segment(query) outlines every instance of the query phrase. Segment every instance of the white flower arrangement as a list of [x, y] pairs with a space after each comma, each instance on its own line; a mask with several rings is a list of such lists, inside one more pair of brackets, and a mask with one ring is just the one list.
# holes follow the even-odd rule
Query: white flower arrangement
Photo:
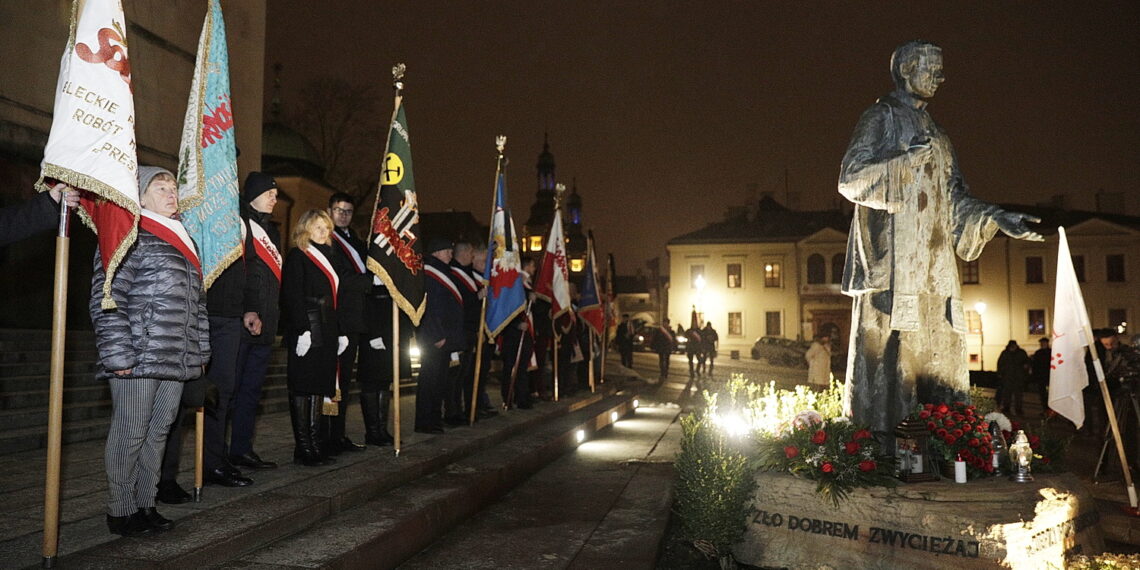
[[984, 416], [984, 420], [991, 423], [997, 423], [1002, 431], [1012, 431], [1012, 425], [1010, 420], [1002, 413], [995, 411]]

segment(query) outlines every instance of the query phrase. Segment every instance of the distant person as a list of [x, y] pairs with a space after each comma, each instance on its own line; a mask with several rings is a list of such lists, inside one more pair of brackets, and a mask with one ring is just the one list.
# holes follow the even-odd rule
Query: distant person
[[1024, 350], [1019, 346], [1015, 340], [1010, 340], [998, 359], [997, 370], [1001, 380], [1002, 390], [999, 402], [999, 406], [1004, 413], [1009, 415], [1012, 410], [1014, 414], [1019, 417], [1023, 416], [1023, 392], [1029, 377], [1030, 367], [1030, 359]]
[[705, 359], [704, 352], [704, 345], [700, 327], [695, 324], [683, 334], [686, 340], [685, 350], [689, 368], [689, 378], [701, 377], [701, 367]]
[[466, 342], [463, 326], [463, 303], [461, 294], [451, 275], [449, 264], [453, 257], [453, 244], [444, 238], [432, 238], [424, 251], [424, 286], [427, 304], [416, 335], [417, 343], [421, 352], [421, 365], [416, 393], [416, 408], [414, 430], [419, 433], [436, 434], [444, 433], [442, 407], [449, 376], [459, 371], [460, 357]]
[[622, 366], [628, 368], [633, 368], [633, 355], [635, 334], [635, 330], [627, 312], [621, 315], [621, 321], [618, 326], [615, 335], [615, 343], [619, 353]]
[[0, 209], [0, 247], [21, 240], [34, 234], [58, 227], [60, 200], [65, 200], [69, 208], [76, 208], [79, 204], [79, 192], [64, 183], [57, 183], [47, 192], [42, 192], [25, 202]]
[[99, 355], [96, 377], [109, 383], [112, 401], [112, 418], [104, 451], [109, 493], [107, 523], [111, 533], [129, 537], [172, 529], [175, 524], [158, 513], [155, 507], [159, 471], [168, 432], [177, 412], [185, 381], [201, 377], [211, 355], [204, 284], [195, 244], [177, 218], [178, 187], [173, 175], [165, 169], [140, 165], [138, 173], [142, 211], [137, 239], [114, 275], [110, 294], [118, 308], [103, 311], [101, 303], [106, 276], [100, 256], [96, 251], [89, 307]]
[[808, 384], [813, 387], [823, 389], [828, 388], [831, 382], [831, 340], [828, 334], [817, 334], [804, 356], [808, 364]]
[[665, 319], [663, 323], [658, 326], [654, 332], [650, 341], [652, 350], [656, 352], [659, 358], [659, 377], [662, 381], [668, 378], [670, 356], [676, 345], [676, 340], [674, 336], [668, 319]]
[[1044, 337], [1039, 340], [1039, 349], [1031, 356], [1032, 378], [1038, 391], [1041, 402], [1043, 416], [1047, 416], [1049, 411], [1048, 392], [1048, 387], [1050, 375], [1052, 352], [1050, 346], [1050, 338]]
[[705, 356], [707, 360], [707, 374], [711, 377], [714, 371], [714, 362], [718, 352], [719, 346], [719, 336], [709, 320], [705, 325], [701, 332], [701, 336], [704, 347]]

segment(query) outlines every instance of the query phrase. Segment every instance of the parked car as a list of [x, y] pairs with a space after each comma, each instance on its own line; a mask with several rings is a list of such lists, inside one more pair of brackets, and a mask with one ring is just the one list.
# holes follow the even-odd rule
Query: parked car
[[751, 349], [751, 356], [753, 360], [765, 359], [769, 365], [791, 368], [807, 368], [807, 363], [805, 359], [805, 355], [810, 345], [808, 342], [782, 338], [765, 336], [757, 339]]

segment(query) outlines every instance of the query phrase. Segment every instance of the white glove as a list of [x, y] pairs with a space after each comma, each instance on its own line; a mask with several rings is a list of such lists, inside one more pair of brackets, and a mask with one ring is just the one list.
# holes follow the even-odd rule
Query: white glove
[[383, 281], [376, 275], [374, 275], [373, 278], [373, 285], [378, 286], [383, 285]]
[[347, 336], [338, 336], [338, 345], [337, 354], [338, 356], [343, 353], [346, 349], [348, 345], [349, 341]]
[[369, 340], [369, 345], [372, 349], [377, 350], [385, 350], [386, 348], [382, 337], [377, 337]]
[[295, 349], [297, 356], [302, 357], [306, 355], [311, 346], [311, 332], [306, 331], [297, 338], [296, 349]]

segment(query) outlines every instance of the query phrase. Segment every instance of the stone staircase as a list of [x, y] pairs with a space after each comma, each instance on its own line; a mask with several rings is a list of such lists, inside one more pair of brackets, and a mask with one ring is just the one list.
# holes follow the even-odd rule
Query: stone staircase
[[[44, 448], [46, 444], [50, 379], [51, 335], [49, 330], [0, 329], [0, 454]], [[110, 421], [111, 405], [109, 389], [106, 383], [95, 379], [94, 374], [97, 358], [94, 336], [91, 331], [68, 331], [65, 343], [63, 430], [62, 440], [65, 444], [105, 438]], [[272, 353], [259, 413], [287, 410], [286, 391], [286, 353], [279, 347]]]

